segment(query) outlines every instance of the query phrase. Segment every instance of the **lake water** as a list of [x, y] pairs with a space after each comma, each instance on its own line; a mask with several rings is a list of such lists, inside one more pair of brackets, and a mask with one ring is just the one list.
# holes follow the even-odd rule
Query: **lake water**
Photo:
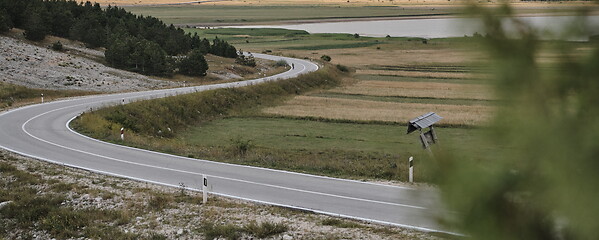
[[[287, 25], [267, 25], [245, 26], [235, 26], [235, 28], [282, 28], [296, 30], [304, 30], [310, 33], [345, 33], [352, 34], [356, 33], [363, 36], [384, 37], [388, 35], [394, 37], [414, 37], [431, 38], [460, 37], [465, 35], [472, 36], [475, 32], [483, 33], [481, 20], [473, 18], [457, 18], [416, 19], [396, 20], [364, 21], [318, 23]], [[529, 24], [544, 33], [542, 38], [549, 39], [588, 40], [589, 35], [590, 36], [599, 34], [599, 16], [590, 16], [587, 19], [576, 24], [577, 28], [582, 28], [586, 24], [590, 32], [579, 36], [571, 33], [564, 33], [562, 29], [576, 21], [576, 17], [568, 16], [536, 16], [534, 17], [519, 17], [517, 19]], [[505, 22], [506, 26], [512, 26], [506, 20]], [[514, 27], [507, 27], [513, 30]]]

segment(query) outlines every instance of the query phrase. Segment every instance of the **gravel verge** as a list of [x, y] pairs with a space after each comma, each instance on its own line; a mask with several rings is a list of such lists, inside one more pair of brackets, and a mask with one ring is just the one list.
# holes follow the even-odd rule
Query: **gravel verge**
[[[94, 208], [126, 212], [131, 220], [118, 227], [122, 232], [136, 234], [146, 239], [157, 234], [168, 239], [205, 239], [205, 233], [202, 227], [207, 223], [218, 225], [229, 225], [242, 227], [252, 221], [259, 223], [266, 222], [284, 224], [289, 230], [264, 239], [442, 239], [431, 234], [410, 230], [332, 217], [306, 212], [214, 196], [210, 196], [207, 204], [201, 204], [201, 194], [180, 188], [174, 188], [103, 175], [44, 162], [0, 150], [0, 161], [14, 166], [20, 170], [34, 174], [42, 179], [45, 184], [40, 185], [38, 194], [46, 194], [58, 188], [47, 183], [61, 184], [61, 186], [70, 186], [62, 206], [82, 210]], [[33, 230], [15, 229], [9, 239], [20, 239], [19, 235], [25, 234], [35, 239], [49, 239], [54, 237], [42, 230]], [[246, 233], [241, 235], [241, 239], [256, 239]], [[0, 218], [0, 223], [8, 220]]]

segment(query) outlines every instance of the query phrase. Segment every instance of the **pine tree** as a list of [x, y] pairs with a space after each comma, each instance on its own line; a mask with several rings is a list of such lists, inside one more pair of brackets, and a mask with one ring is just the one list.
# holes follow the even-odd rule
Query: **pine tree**
[[198, 49], [204, 54], [206, 54], [210, 52], [211, 51], [211, 47], [209, 39], [203, 38], [200, 43]]
[[105, 21], [105, 18], [96, 14], [91, 13], [84, 16], [77, 21], [73, 26], [70, 31], [70, 38], [84, 42], [88, 46], [93, 48], [98, 47], [105, 46], [107, 38], [107, 35], [104, 24], [101, 23]]
[[69, 33], [69, 29], [73, 26], [75, 20], [71, 12], [66, 9], [62, 8], [58, 8], [49, 11], [50, 15], [50, 30], [52, 34], [61, 37], [68, 37]]
[[12, 23], [10, 17], [4, 9], [0, 9], [0, 32], [5, 32], [9, 31], [12, 27]]
[[111, 66], [119, 68], [132, 68], [135, 66], [132, 62], [131, 57], [133, 50], [132, 38], [129, 36], [118, 36], [109, 43], [105, 52], [105, 59]]
[[179, 69], [179, 73], [186, 75], [193, 76], [205, 76], [208, 69], [208, 65], [203, 54], [200, 50], [196, 49], [197, 50], [192, 51], [188, 56], [179, 61], [178, 67]]
[[27, 40], [38, 41], [43, 40], [48, 33], [47, 20], [47, 14], [46, 10], [43, 5], [40, 4], [30, 5], [26, 12], [28, 12], [27, 17], [24, 28], [25, 31], [24, 34]]
[[27, 18], [27, 14], [25, 10], [29, 8], [27, 7], [32, 4], [33, 0], [17, 0], [19, 1], [11, 0], [0, 1], [0, 8], [5, 10], [10, 22], [12, 27], [23, 28], [25, 24]]

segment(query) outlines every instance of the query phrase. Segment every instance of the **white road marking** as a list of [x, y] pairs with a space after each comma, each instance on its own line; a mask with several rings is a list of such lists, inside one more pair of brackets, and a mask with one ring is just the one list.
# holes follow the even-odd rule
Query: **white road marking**
[[[27, 120], [21, 127], [22, 131], [31, 137], [39, 141], [61, 148], [109, 160], [128, 164], [164, 170], [177, 172], [194, 175], [203, 175], [199, 173], [176, 169], [152, 165], [128, 161], [124, 160], [101, 155], [61, 145], [35, 136], [26, 130], [26, 125], [33, 120], [49, 113], [67, 108], [78, 106], [77, 105], [50, 110], [35, 116]], [[424, 207], [379, 201], [338, 195], [319, 192], [292, 188], [269, 184], [255, 182], [219, 176], [209, 175], [208, 176], [221, 179], [268, 187], [300, 192], [331, 197], [359, 201], [402, 207], [420, 209], [427, 209]]]

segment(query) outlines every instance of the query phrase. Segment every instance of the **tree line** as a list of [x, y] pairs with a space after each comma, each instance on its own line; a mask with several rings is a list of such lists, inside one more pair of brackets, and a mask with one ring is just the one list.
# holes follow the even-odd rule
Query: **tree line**
[[[106, 62], [115, 67], [144, 74], [166, 76], [177, 72], [182, 74], [204, 76], [208, 67], [204, 58], [207, 53], [230, 58], [236, 58], [238, 54], [236, 48], [227, 42], [217, 38], [212, 41], [194, 34], [186, 33], [180, 28], [171, 25], [167, 25], [155, 17], [134, 15], [122, 8], [110, 6], [103, 8], [97, 3], [93, 4], [89, 1], [78, 3], [72, 0], [0, 0], [0, 32], [5, 32], [14, 27], [23, 29], [26, 38], [33, 41], [43, 40], [48, 34], [83, 42], [90, 48], [106, 47]], [[194, 66], [199, 69], [189, 70]]]

